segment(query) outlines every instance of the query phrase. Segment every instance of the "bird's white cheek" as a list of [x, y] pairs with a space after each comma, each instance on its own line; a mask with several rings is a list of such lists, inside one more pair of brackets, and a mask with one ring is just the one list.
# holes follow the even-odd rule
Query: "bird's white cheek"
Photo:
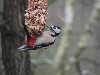
[[56, 33], [60, 33], [61, 30], [59, 29], [55, 29]]

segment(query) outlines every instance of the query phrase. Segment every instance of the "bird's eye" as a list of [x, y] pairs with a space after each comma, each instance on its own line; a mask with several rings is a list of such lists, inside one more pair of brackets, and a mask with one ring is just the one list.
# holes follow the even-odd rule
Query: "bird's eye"
[[53, 28], [56, 29], [55, 25]]
[[60, 29], [60, 27], [56, 27], [59, 29]]

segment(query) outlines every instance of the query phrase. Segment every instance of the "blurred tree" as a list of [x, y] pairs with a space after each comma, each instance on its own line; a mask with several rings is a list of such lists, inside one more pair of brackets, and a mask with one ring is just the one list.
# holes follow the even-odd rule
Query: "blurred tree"
[[3, 23], [5, 24], [1, 25], [0, 29], [1, 27], [2, 29], [1, 33], [2, 47], [2, 58], [5, 71], [5, 75], [31, 75], [31, 69], [30, 60], [30, 56], [28, 52], [26, 51], [22, 52], [17, 50], [17, 49], [23, 41], [22, 42], [22, 37], [21, 35], [23, 34], [21, 28], [20, 24], [21, 20], [21, 18], [24, 19], [23, 14], [24, 16], [24, 11], [26, 7], [26, 0], [4, 0], [3, 17]]
[[57, 0], [48, 0], [48, 4], [51, 4]]

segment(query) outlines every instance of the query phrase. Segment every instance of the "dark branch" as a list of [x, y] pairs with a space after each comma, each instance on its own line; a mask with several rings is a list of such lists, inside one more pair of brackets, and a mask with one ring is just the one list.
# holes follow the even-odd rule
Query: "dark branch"
[[80, 62], [77, 61], [75, 64], [77, 70], [79, 74], [80, 75], [82, 75], [82, 70], [81, 69]]

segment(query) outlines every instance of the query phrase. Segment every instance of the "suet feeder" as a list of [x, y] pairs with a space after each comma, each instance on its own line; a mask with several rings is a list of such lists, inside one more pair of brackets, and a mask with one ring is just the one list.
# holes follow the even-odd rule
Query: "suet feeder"
[[30, 35], [39, 34], [41, 34], [44, 29], [45, 29], [46, 25], [47, 16], [48, 12], [47, 14], [48, 3], [47, 5], [48, 0], [28, 0], [28, 5], [27, 10], [24, 11], [26, 11], [25, 16], [25, 25]]

